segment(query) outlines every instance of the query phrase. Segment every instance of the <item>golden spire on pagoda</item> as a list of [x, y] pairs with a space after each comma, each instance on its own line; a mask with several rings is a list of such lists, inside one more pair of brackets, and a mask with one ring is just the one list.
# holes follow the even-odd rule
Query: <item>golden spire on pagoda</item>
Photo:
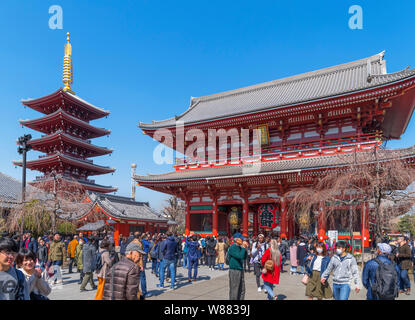
[[63, 89], [65, 91], [75, 94], [71, 89], [71, 85], [73, 82], [73, 78], [72, 57], [72, 48], [70, 43], [69, 42], [70, 38], [69, 37], [70, 35], [68, 31], [67, 36], [67, 42], [65, 45], [64, 53], [63, 72], [63, 82], [65, 85]]

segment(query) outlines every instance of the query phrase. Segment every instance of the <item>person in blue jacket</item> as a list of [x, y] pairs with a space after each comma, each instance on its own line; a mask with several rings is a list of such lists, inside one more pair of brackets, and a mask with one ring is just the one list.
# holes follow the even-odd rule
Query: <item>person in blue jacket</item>
[[177, 250], [177, 242], [172, 233], [173, 232], [169, 232], [165, 235], [167, 235], [167, 239], [160, 244], [160, 250], [163, 256], [163, 260], [161, 261], [160, 270], [160, 283], [155, 286], [159, 287], [164, 288], [165, 270], [167, 268], [169, 268], [171, 277], [171, 281], [170, 290], [176, 290], [175, 283], [175, 265], [178, 248]]
[[[365, 265], [363, 269], [362, 276], [362, 282], [363, 286], [367, 289], [367, 300], [378, 300], [377, 297], [373, 296], [372, 291], [372, 284], [374, 283], [377, 269], [379, 266], [378, 262], [374, 259], [370, 259]], [[377, 243], [377, 259], [378, 259], [385, 264], [388, 265], [392, 262], [391, 261], [388, 256], [392, 251], [391, 245], [384, 243]], [[397, 273], [397, 285], [399, 288], [400, 282], [399, 276], [400, 272], [399, 267], [395, 263], [395, 269]]]
[[[201, 255], [199, 242], [197, 240], [197, 236], [193, 235], [190, 241], [188, 237], [185, 240], [188, 250], [187, 248], [188, 264], [188, 280], [189, 282], [194, 281], [196, 281], [197, 277], [198, 265], [198, 260]], [[193, 278], [192, 275], [192, 267], [194, 269]]]

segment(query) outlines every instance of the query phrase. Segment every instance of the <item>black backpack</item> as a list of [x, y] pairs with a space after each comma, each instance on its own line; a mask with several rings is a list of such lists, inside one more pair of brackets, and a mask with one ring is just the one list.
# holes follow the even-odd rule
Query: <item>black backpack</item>
[[157, 259], [158, 257], [158, 253], [159, 245], [158, 243], [156, 244], [151, 248], [150, 253], [150, 257], [153, 259]]
[[389, 264], [385, 264], [377, 258], [375, 260], [379, 265], [376, 271], [375, 280], [372, 286], [372, 292], [373, 296], [378, 298], [380, 300], [394, 300], [398, 295], [397, 278], [398, 276], [395, 267], [394, 261]]
[[102, 260], [102, 254], [104, 251], [102, 252], [97, 252], [96, 257], [95, 267], [95, 271], [98, 273], [101, 269], [103, 267]]
[[111, 267], [118, 262], [119, 262], [119, 258], [118, 253], [113, 250], [111, 252], [110, 250], [109, 256], [110, 254], [111, 265], [108, 267]]

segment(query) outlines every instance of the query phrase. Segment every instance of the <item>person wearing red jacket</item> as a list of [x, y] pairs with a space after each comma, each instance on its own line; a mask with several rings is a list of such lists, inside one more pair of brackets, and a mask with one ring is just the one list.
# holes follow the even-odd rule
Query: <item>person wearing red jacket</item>
[[[270, 246], [264, 253], [261, 259], [261, 263], [264, 268], [262, 272], [262, 276], [264, 283], [264, 289], [266, 289], [268, 294], [267, 295], [268, 300], [277, 300], [277, 295], [275, 295], [273, 290], [274, 286], [279, 284], [280, 273], [281, 269], [281, 253], [278, 246], [276, 239], [272, 239], [270, 242]], [[266, 264], [273, 268], [266, 268]], [[266, 261], [273, 261], [271, 263]]]

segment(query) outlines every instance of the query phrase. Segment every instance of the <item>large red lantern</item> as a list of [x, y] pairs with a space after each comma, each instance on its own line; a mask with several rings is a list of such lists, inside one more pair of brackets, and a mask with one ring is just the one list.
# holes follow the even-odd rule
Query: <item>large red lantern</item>
[[279, 225], [279, 209], [276, 204], [263, 204], [259, 206], [258, 211], [259, 227], [265, 229], [273, 229]]

